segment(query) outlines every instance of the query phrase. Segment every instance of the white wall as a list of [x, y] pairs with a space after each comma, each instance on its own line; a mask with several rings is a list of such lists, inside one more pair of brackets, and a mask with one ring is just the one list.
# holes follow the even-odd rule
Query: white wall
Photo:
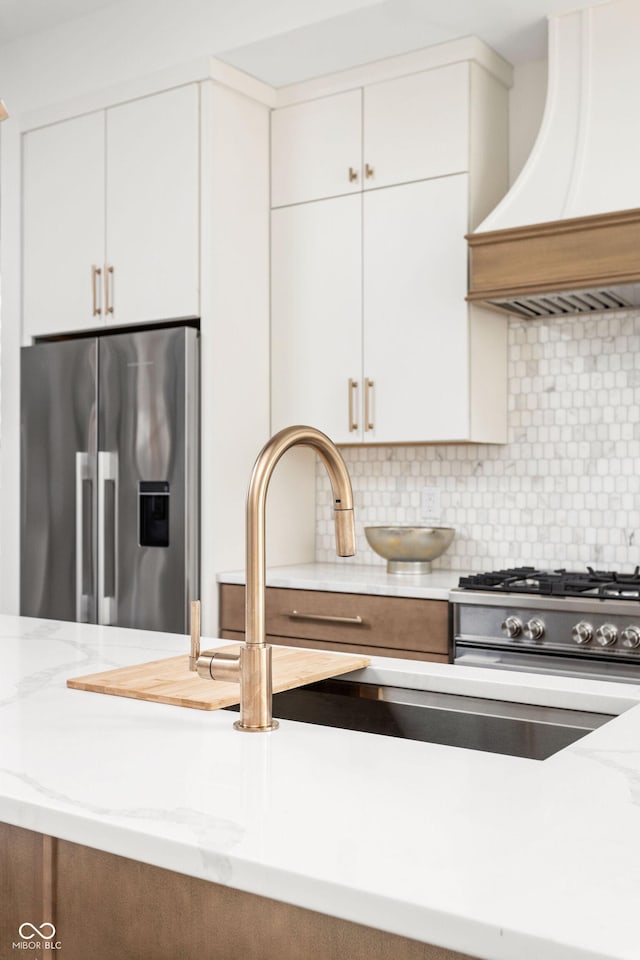
[[40, 106], [51, 104], [208, 55], [290, 30], [371, 4], [372, 0], [294, 0], [122, 0], [89, 15], [48, 30], [2, 45], [0, 37], [0, 91], [12, 115], [17, 115]]

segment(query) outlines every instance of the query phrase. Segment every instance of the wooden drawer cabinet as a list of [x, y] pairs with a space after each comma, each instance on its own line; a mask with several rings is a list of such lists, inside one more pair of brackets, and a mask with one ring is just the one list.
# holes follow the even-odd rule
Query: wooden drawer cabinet
[[474, 960], [465, 955], [310, 910], [115, 855], [85, 846], [0, 823], [0, 939], [3, 959], [14, 955], [7, 945], [20, 940], [17, 929], [26, 921], [51, 923], [56, 929], [54, 944], [60, 944], [51, 956], [69, 960], [111, 960], [117, 958], [179, 960], [299, 960], [377, 960], [393, 956], [394, 960]]
[[[329, 649], [422, 660], [448, 662], [450, 658], [448, 605], [446, 601], [277, 588], [271, 587], [266, 590], [266, 620], [269, 643]], [[242, 640], [244, 635], [244, 586], [223, 583], [220, 589], [220, 636], [224, 639]]]

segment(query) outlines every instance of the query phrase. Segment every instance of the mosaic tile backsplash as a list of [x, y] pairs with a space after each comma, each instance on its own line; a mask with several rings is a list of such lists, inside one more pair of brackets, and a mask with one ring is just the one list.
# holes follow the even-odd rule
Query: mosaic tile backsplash
[[[363, 527], [374, 524], [433, 522], [424, 513], [423, 488], [436, 488], [440, 503], [439, 522], [457, 530], [451, 547], [432, 567], [474, 572], [524, 564], [581, 569], [586, 565], [628, 571], [640, 563], [640, 311], [584, 317], [529, 321], [509, 320], [509, 429], [507, 445], [456, 445], [344, 448], [343, 454], [352, 478], [356, 508], [357, 556], [345, 562], [385, 565], [367, 544]], [[335, 561], [330, 487], [323, 467], [317, 464], [316, 561]]]

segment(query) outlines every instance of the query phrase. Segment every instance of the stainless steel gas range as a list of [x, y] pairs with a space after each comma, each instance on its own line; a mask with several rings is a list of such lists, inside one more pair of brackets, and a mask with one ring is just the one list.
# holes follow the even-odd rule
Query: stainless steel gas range
[[459, 587], [449, 594], [453, 607], [454, 663], [462, 665], [627, 682], [640, 682], [640, 567], [630, 574], [588, 570], [583, 572], [541, 571], [530, 566], [490, 573], [461, 577]]

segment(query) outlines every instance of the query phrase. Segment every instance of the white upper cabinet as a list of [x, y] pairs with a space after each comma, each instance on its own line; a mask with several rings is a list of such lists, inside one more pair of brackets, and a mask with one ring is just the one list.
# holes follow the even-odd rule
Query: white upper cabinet
[[23, 137], [23, 312], [25, 329], [28, 334], [46, 334], [87, 327], [104, 322], [99, 313], [102, 293], [101, 276], [96, 271], [103, 268], [105, 211], [104, 198], [104, 113], [97, 113], [34, 130]]
[[272, 114], [272, 203], [274, 207], [361, 191], [362, 137], [362, 90], [354, 90], [277, 110]]
[[362, 298], [361, 195], [286, 207], [272, 212], [272, 278], [272, 430], [278, 430], [294, 422], [311, 424], [327, 433], [338, 443], [360, 438], [361, 424], [359, 417], [362, 361], [361, 306]]
[[468, 176], [464, 174], [368, 192], [364, 199], [364, 294], [363, 367], [367, 380], [369, 417], [363, 437], [370, 442], [410, 442], [423, 437], [435, 441], [468, 437], [469, 433], [468, 372], [468, 315], [462, 291], [466, 283], [466, 240]]
[[27, 132], [23, 138], [23, 332], [25, 338], [88, 329], [105, 323], [128, 324], [199, 315], [199, 86], [195, 83]]
[[276, 109], [272, 116], [272, 206], [276, 207], [417, 180], [464, 172], [469, 169], [469, 111], [470, 63], [460, 62], [372, 84], [356, 89]]
[[[452, 44], [450, 62], [440, 61], [429, 69], [407, 70], [399, 57], [391, 77], [388, 62], [357, 70], [358, 89], [317, 99], [319, 81], [309, 81], [310, 99], [275, 111], [272, 163], [273, 203], [280, 208], [272, 210], [272, 428], [303, 421], [319, 425], [338, 443], [506, 442], [506, 320], [467, 306], [467, 233], [502, 196], [507, 186], [507, 71], [484, 46], [473, 43], [467, 60], [460, 56], [460, 44]], [[309, 150], [315, 112], [348, 97], [354, 99], [361, 91], [363, 99], [361, 132], [363, 149], [360, 178], [353, 181], [357, 196], [328, 198], [315, 187], [319, 178], [310, 161], [294, 170], [281, 153], [282, 116], [306, 118], [305, 150]], [[352, 128], [345, 132], [342, 154], [336, 141], [330, 144], [332, 164], [354, 152]], [[352, 80], [350, 74], [322, 80], [327, 88]], [[306, 86], [301, 84], [286, 95], [303, 98]], [[292, 142], [291, 157], [304, 155]]]
[[114, 270], [109, 279], [110, 305], [113, 309], [113, 318], [120, 324], [131, 324], [149, 320], [199, 315], [199, 137], [199, 105], [197, 85], [193, 84], [119, 106], [107, 110], [107, 142], [106, 161], [107, 175], [106, 262]]
[[443, 67], [366, 86], [364, 90], [364, 189], [374, 188], [468, 171], [469, 161], [469, 64], [457, 63]]

